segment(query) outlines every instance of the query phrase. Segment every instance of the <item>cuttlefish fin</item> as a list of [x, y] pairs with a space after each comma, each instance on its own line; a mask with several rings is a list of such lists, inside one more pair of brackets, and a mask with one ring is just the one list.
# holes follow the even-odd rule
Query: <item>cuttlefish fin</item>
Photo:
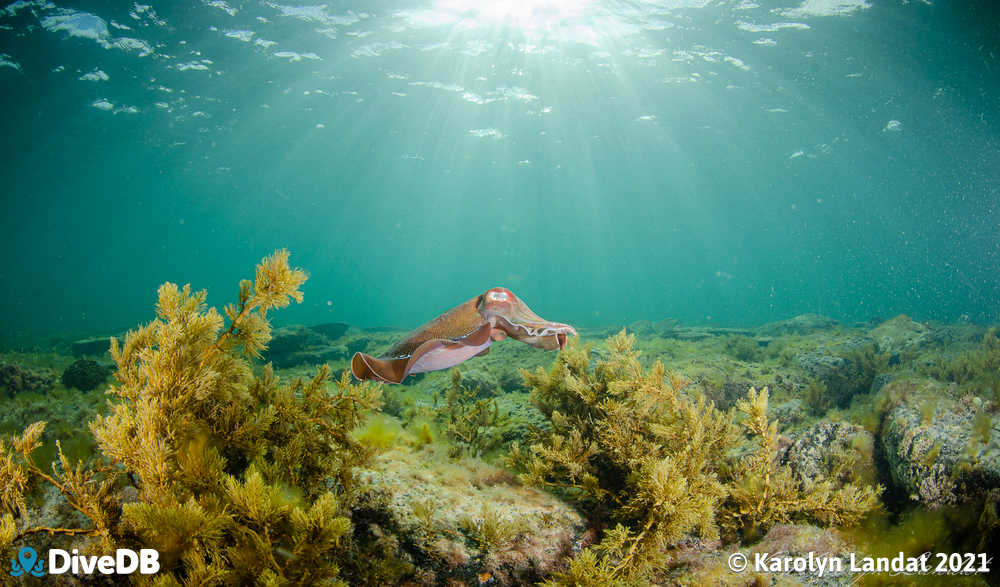
[[364, 353], [357, 352], [352, 359], [351, 370], [355, 377], [361, 381], [372, 380], [389, 383], [400, 383], [406, 375], [406, 367], [407, 359], [384, 360], [376, 358]]
[[478, 357], [486, 356], [490, 351], [490, 347], [486, 347], [485, 349], [473, 356]]
[[360, 380], [371, 379], [387, 383], [400, 383], [410, 374], [450, 368], [476, 356], [485, 355], [489, 350], [489, 345], [494, 341], [490, 338], [491, 326], [486, 323], [464, 337], [452, 340], [437, 338], [424, 341], [408, 356], [395, 358], [384, 356], [378, 358], [359, 352], [354, 355], [351, 366], [354, 376]]

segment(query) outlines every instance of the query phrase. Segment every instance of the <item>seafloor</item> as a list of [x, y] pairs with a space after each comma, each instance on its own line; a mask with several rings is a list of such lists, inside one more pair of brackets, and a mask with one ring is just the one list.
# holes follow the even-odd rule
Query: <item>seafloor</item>
[[[658, 361], [690, 381], [683, 391], [689, 397], [703, 396], [724, 412], [732, 410], [751, 388], [770, 390], [768, 417], [778, 422], [779, 442], [775, 457], [805, 485], [830, 476], [861, 485], [881, 485], [880, 506], [855, 526], [825, 525], [793, 517], [741, 541], [691, 539], [673, 545], [661, 571], [644, 579], [658, 584], [804, 584], [997, 583], [997, 575], [915, 575], [795, 572], [734, 573], [725, 566], [732, 553], [863, 555], [996, 552], [1000, 495], [1000, 389], [1000, 342], [989, 327], [972, 324], [919, 323], [905, 316], [848, 325], [817, 315], [805, 315], [753, 328], [689, 327], [670, 319], [626, 325], [645, 368]], [[558, 356], [510, 340], [493, 346], [492, 353], [459, 366], [461, 378], [448, 371], [412, 376], [405, 385], [383, 387], [383, 408], [352, 434], [378, 454], [372, 465], [359, 472], [365, 491], [381, 497], [355, 509], [351, 518], [355, 539], [386, 543], [400, 561], [399, 582], [417, 585], [505, 585], [537, 583], [566, 570], [568, 561], [606, 531], [565, 494], [526, 484], [506, 459], [513, 442], [525, 447], [545, 436], [551, 421], [535, 405], [520, 369], [548, 368]], [[106, 389], [115, 379], [106, 336], [82, 341], [59, 341], [47, 349], [9, 349], [0, 355], [0, 434], [15, 435], [37, 420], [48, 422], [34, 461], [52, 462], [57, 438], [68, 458], [96, 461], [96, 447], [88, 422], [107, 408]], [[312, 376], [318, 364], [329, 363], [335, 375], [346, 369], [354, 351], [378, 354], [404, 333], [383, 329], [362, 329], [342, 324], [279, 327], [256, 371], [269, 360], [282, 380]], [[35, 483], [28, 506], [35, 524], [53, 527], [80, 525], [80, 516], [59, 499], [57, 490]], [[608, 356], [606, 339], [624, 326], [580, 330], [594, 360]], [[43, 532], [23, 539], [26, 545], [74, 544], [75, 537], [45, 537]]]

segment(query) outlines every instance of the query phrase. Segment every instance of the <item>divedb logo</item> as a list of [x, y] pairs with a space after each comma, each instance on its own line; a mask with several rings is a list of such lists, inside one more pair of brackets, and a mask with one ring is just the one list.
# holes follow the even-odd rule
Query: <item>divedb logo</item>
[[11, 559], [10, 575], [17, 577], [28, 574], [38, 577], [48, 574], [55, 575], [70, 573], [76, 575], [92, 575], [96, 573], [106, 575], [125, 575], [137, 572], [141, 574], [153, 574], [159, 571], [158, 551], [151, 549], [141, 549], [137, 552], [130, 549], [117, 549], [114, 555], [96, 556], [79, 555], [78, 550], [49, 549], [47, 560], [40, 558], [36, 550], [26, 546], [19, 550], [16, 558]]

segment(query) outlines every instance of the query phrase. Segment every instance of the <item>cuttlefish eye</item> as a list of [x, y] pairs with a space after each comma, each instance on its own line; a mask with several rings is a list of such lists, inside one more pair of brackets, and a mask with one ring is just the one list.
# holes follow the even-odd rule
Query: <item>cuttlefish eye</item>
[[508, 296], [507, 292], [499, 291], [495, 291], [488, 294], [488, 299], [491, 301], [503, 302], [508, 301]]

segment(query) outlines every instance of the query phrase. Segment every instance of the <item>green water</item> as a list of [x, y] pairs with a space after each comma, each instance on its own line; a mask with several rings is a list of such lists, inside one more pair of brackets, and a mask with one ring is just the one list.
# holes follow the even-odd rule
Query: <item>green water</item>
[[753, 325], [814, 311], [848, 322], [906, 313], [918, 320], [997, 321], [1000, 217], [1000, 24], [994, 2], [819, 0], [772, 2], [577, 2], [545, 0], [497, 5], [460, 0], [432, 2], [154, 2], [60, 2], [15, 2], [0, 12], [0, 169], [4, 182], [1, 227], [7, 255], [0, 271], [0, 335], [5, 339], [118, 331], [149, 319], [156, 286], [167, 279], [208, 289], [215, 306], [235, 298], [234, 283], [266, 253], [287, 246], [293, 263], [309, 271], [305, 302], [279, 315], [282, 322], [413, 326], [497, 284], [509, 287], [544, 317], [586, 326], [674, 317], [691, 324]]

